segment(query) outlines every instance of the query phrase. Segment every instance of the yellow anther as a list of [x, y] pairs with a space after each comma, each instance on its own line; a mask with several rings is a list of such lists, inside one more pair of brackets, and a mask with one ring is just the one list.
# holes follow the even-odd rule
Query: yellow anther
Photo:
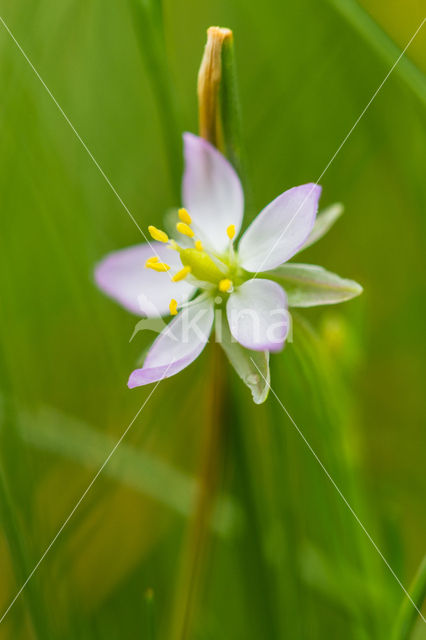
[[145, 266], [145, 267], [153, 270], [159, 272], [165, 272], [169, 270], [170, 266], [165, 263], [161, 262], [157, 262], [151, 261], [150, 259], [146, 261]]
[[226, 231], [228, 237], [231, 241], [234, 237], [236, 232], [236, 228], [234, 224], [232, 224], [228, 226]]
[[153, 239], [163, 243], [168, 243], [169, 239], [166, 233], [162, 230], [158, 229], [154, 226], [150, 225], [148, 228], [148, 230]]
[[170, 238], [169, 244], [169, 248], [174, 250], [178, 250], [179, 248], [179, 246], [175, 240], [171, 239]]
[[222, 279], [219, 283], [218, 287], [221, 292], [228, 292], [231, 290], [233, 282], [229, 279]]
[[169, 306], [170, 314], [173, 316], [177, 315], [177, 301], [174, 299], [172, 299], [169, 304]]
[[200, 240], [196, 240], [198, 241], [195, 241], [195, 248], [199, 251], [203, 251], [203, 246], [201, 241]]
[[176, 226], [178, 232], [191, 238], [194, 236], [194, 232], [189, 225], [183, 222], [179, 222]]
[[185, 208], [181, 208], [178, 212], [179, 219], [184, 223], [188, 224], [189, 226], [192, 222], [192, 219], [188, 212]]
[[146, 261], [146, 265], [148, 263], [158, 263], [159, 261], [159, 257], [157, 256], [152, 256]]
[[177, 282], [178, 282], [186, 278], [187, 276], [191, 271], [191, 267], [189, 266], [185, 266], [172, 277], [172, 281]]

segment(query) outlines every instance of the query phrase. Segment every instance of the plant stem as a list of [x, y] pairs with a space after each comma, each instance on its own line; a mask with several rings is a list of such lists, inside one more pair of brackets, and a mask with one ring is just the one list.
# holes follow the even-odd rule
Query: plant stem
[[225, 387], [224, 372], [224, 357], [219, 345], [213, 342], [210, 349], [211, 365], [211, 376], [208, 381], [208, 407], [207, 418], [204, 428], [204, 439], [202, 446], [198, 492], [194, 516], [187, 540], [180, 583], [182, 587], [178, 591], [171, 637], [175, 640], [184, 640], [190, 636], [195, 612], [201, 587], [209, 540], [209, 531], [223, 464], [224, 416], [224, 391]]
[[[199, 476], [199, 491], [192, 525], [189, 532], [186, 551], [184, 555], [181, 582], [183, 586], [178, 592], [171, 636], [174, 640], [185, 640], [190, 636], [194, 617], [203, 581], [203, 575], [207, 554], [212, 513], [222, 473], [225, 456], [224, 430], [225, 422], [225, 370], [226, 365], [223, 352], [219, 344], [211, 343], [210, 348], [212, 374], [208, 381], [208, 412], [205, 424]], [[199, 123], [200, 135], [229, 157], [230, 161], [239, 169], [240, 130], [233, 53], [233, 35], [231, 30], [211, 26], [207, 31], [208, 37], [198, 77]]]
[[[16, 581], [14, 592], [25, 583], [36, 561], [28, 549], [28, 542], [25, 536], [25, 531], [31, 528], [30, 514], [33, 497], [31, 479], [25, 474], [24, 469], [28, 474], [29, 462], [17, 426], [18, 420], [15, 403], [14, 393], [5, 359], [3, 355], [3, 346], [0, 341], [0, 375], [3, 385], [4, 396], [0, 405], [0, 522], [8, 547]], [[49, 614], [45, 606], [38, 576], [34, 580], [30, 581], [23, 592], [22, 597], [31, 620], [35, 638], [49, 640], [53, 638]], [[0, 618], [5, 619], [6, 611], [6, 607], [0, 613]]]
[[178, 203], [180, 199], [181, 164], [180, 159], [182, 155], [179, 121], [176, 105], [176, 101], [167, 61], [164, 37], [164, 30], [161, 0], [129, 0], [133, 14], [139, 46], [144, 58], [146, 69], [149, 76], [161, 122], [174, 197]]

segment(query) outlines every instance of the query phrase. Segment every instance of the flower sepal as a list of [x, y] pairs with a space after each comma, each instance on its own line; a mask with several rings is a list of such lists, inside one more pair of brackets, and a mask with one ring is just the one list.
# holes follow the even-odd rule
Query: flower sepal
[[349, 300], [363, 293], [363, 287], [353, 280], [343, 278], [319, 266], [307, 264], [287, 263], [270, 272], [263, 274], [278, 283], [283, 287], [286, 293], [289, 307], [309, 307], [321, 305], [334, 304]]
[[224, 351], [230, 363], [246, 386], [250, 389], [255, 404], [262, 404], [268, 397], [270, 386], [269, 351], [253, 351], [244, 347], [235, 340], [232, 336], [227, 322], [223, 314], [218, 314], [215, 327], [216, 333], [216, 339], [220, 344]]
[[341, 216], [343, 214], [344, 208], [341, 203], [335, 203], [318, 212], [313, 228], [304, 244], [301, 248], [300, 251], [304, 250], [319, 241], [323, 236], [327, 234], [330, 229]]

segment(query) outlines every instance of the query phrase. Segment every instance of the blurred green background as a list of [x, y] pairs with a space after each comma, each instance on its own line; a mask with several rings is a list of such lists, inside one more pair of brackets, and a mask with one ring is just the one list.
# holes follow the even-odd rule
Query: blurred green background
[[[152, 0], [129, 2], [90, 0], [2, 0], [0, 13], [140, 225], [160, 224], [166, 209], [180, 204], [176, 188], [181, 170], [180, 131], [197, 131], [196, 77], [208, 26], [216, 23], [234, 30], [250, 193], [246, 219], [288, 187], [316, 180], [424, 17], [423, 2], [272, 0], [166, 1], [162, 8]], [[105, 253], [140, 242], [140, 234], [4, 28], [0, 23], [0, 190], [1, 454], [0, 611], [4, 611], [151, 390], [127, 390], [126, 379], [153, 336], [140, 334], [129, 344], [136, 319], [99, 293], [93, 283], [93, 266]], [[294, 342], [272, 361], [272, 385], [402, 581], [408, 587], [425, 553], [426, 289], [426, 135], [426, 31], [424, 27], [322, 179], [322, 205], [343, 201], [346, 212], [331, 233], [302, 258], [363, 283], [364, 296], [340, 307], [303, 312], [296, 325]], [[391, 638], [403, 592], [273, 397], [262, 407], [252, 406], [249, 393], [230, 371], [225, 473], [191, 637], [202, 639]], [[208, 352], [182, 374], [161, 384], [1, 625], [0, 639], [167, 638], [171, 618], [183, 588], [179, 577], [185, 534], [193, 507], [201, 444], [208, 411]], [[412, 637], [425, 638], [425, 624], [418, 623]], [[153, 605], [143, 594], [153, 588]]]

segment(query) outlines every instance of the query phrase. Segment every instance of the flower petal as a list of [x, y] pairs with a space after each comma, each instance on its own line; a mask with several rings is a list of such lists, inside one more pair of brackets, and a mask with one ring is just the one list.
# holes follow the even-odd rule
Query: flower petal
[[268, 395], [270, 387], [269, 351], [254, 351], [246, 349], [240, 344], [234, 340], [230, 332], [228, 322], [221, 316], [224, 314], [218, 314], [215, 325], [216, 327], [216, 339], [221, 345], [232, 366], [244, 383], [248, 386], [251, 391], [254, 403], [259, 404], [263, 403], [266, 399]]
[[361, 286], [353, 280], [345, 279], [318, 266], [305, 264], [288, 263], [267, 274], [277, 279], [284, 288], [288, 297], [288, 303], [290, 307], [308, 307], [343, 302], [361, 294], [363, 290]]
[[286, 190], [262, 210], [243, 235], [240, 242], [238, 251], [243, 268], [251, 272], [260, 272], [269, 270], [274, 268], [291, 258], [303, 245], [312, 229], [316, 216], [321, 189], [319, 185], [311, 183]]
[[141, 386], [173, 376], [185, 368], [197, 358], [205, 347], [210, 335], [214, 318], [214, 308], [212, 300], [201, 300], [183, 309], [169, 324], [155, 340], [146, 357], [143, 367], [132, 372], [128, 382], [129, 388]]
[[196, 289], [185, 281], [175, 283], [171, 281], [170, 272], [157, 272], [144, 267], [147, 259], [155, 255], [178, 271], [182, 266], [178, 252], [172, 250], [163, 244], [153, 242], [149, 244], [141, 244], [114, 252], [108, 255], [95, 267], [95, 280], [99, 288], [108, 295], [116, 300], [125, 308], [133, 313], [147, 317], [158, 317], [169, 314], [169, 303], [172, 298], [176, 299], [179, 304], [188, 300]]
[[226, 158], [213, 146], [205, 140], [190, 133], [184, 133], [184, 147], [185, 169], [183, 180], [183, 205], [188, 211], [196, 228], [205, 244], [210, 246], [218, 252], [222, 252], [228, 245], [229, 241], [226, 231], [229, 225], [235, 225], [236, 235], [240, 231], [243, 216], [244, 198], [241, 183], [235, 170]]
[[245, 282], [229, 297], [227, 304], [227, 316], [231, 333], [238, 342], [245, 347], [257, 351], [262, 351], [266, 350], [275, 352], [282, 350], [289, 328], [290, 322], [287, 307], [286, 295], [282, 287], [272, 281], [264, 279], [253, 279]]
[[324, 236], [339, 218], [342, 215], [344, 208], [341, 203], [336, 203], [319, 212], [317, 216], [312, 230], [304, 244], [301, 250], [303, 250], [314, 244]]

